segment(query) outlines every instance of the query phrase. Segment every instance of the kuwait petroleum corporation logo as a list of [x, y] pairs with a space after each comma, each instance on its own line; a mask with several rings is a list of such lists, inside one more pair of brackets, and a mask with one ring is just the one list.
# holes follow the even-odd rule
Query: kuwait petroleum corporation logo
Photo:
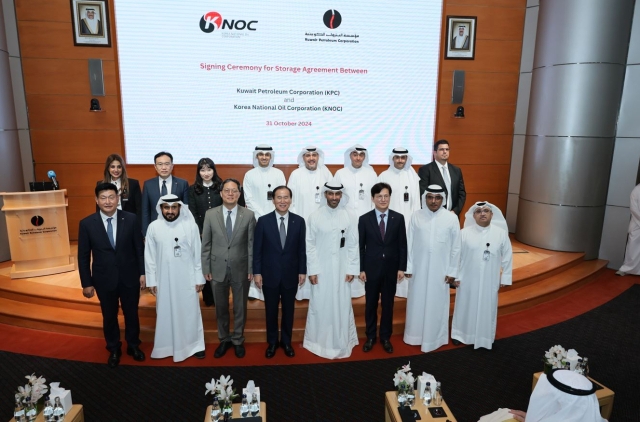
[[327, 28], [331, 29], [335, 29], [339, 27], [341, 23], [342, 19], [341, 14], [337, 10], [331, 9], [326, 11], [323, 17], [323, 21]]
[[36, 215], [38, 216], [33, 216], [31, 219], [31, 223], [32, 225], [37, 227], [40, 226], [44, 223], [44, 220], [42, 216]]
[[256, 30], [255, 25], [259, 21], [234, 20], [223, 19], [220, 13], [212, 11], [205, 14], [201, 17], [199, 25], [201, 30], [206, 33], [210, 33], [217, 29], [222, 30], [226, 29], [229, 30], [245, 30], [254, 31]]

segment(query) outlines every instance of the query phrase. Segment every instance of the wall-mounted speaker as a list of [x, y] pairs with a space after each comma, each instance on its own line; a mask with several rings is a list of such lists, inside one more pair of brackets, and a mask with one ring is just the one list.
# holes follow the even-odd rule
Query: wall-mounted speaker
[[88, 59], [89, 80], [90, 84], [91, 94], [93, 96], [105, 96], [103, 74], [102, 59]]
[[465, 71], [459, 70], [454, 70], [453, 74], [452, 97], [452, 104], [462, 104], [463, 100], [464, 93], [465, 79]]

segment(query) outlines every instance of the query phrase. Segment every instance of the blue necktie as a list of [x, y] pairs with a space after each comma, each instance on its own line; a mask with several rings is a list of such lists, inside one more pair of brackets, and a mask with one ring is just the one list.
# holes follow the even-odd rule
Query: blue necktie
[[107, 234], [111, 245], [114, 250], [115, 248], [115, 244], [113, 231], [113, 227], [111, 221], [113, 218], [109, 217], [111, 218], [107, 218], [107, 224], [108, 222], [107, 229]]
[[161, 192], [161, 196], [164, 196], [168, 194], [167, 190], [166, 181], [167, 180], [163, 180], [163, 182]]

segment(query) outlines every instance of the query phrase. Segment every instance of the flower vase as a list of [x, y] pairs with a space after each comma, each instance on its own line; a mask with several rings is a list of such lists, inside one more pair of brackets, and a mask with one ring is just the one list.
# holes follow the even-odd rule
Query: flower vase
[[31, 422], [35, 421], [38, 414], [37, 403], [28, 402], [24, 404], [26, 419], [27, 421]]
[[233, 411], [232, 402], [231, 398], [227, 397], [224, 401], [223, 408], [223, 412], [225, 415], [225, 420], [232, 419], [233, 417]]
[[406, 386], [403, 382], [397, 386], [396, 394], [397, 396], [397, 400], [400, 407], [405, 406], [405, 405], [407, 398]]

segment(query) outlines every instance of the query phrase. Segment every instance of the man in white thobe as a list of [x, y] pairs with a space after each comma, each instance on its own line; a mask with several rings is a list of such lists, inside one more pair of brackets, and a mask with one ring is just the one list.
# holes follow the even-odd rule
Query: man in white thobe
[[457, 289], [452, 327], [452, 340], [454, 344], [474, 344], [475, 349], [482, 347], [491, 349], [495, 338], [497, 317], [498, 291], [500, 287], [512, 284], [512, 250], [506, 221], [498, 207], [487, 202], [477, 202], [466, 212], [464, 227], [461, 233], [461, 248], [458, 278], [454, 283]]
[[[311, 213], [319, 209], [325, 200], [322, 193], [323, 186], [332, 179], [332, 175], [328, 168], [324, 165], [324, 154], [322, 150], [313, 146], [309, 146], [302, 149], [297, 160], [299, 168], [293, 171], [289, 177], [288, 186], [291, 190], [293, 194], [290, 211], [301, 216], [306, 221]], [[306, 282], [300, 286], [296, 295], [297, 300], [310, 299], [310, 284]]]
[[170, 194], [160, 197], [156, 209], [159, 217], [148, 226], [145, 247], [145, 268], [147, 284], [152, 294], [156, 295], [156, 322], [154, 346], [151, 358], [162, 358], [173, 356], [174, 362], [180, 362], [193, 355], [200, 359], [205, 358], [205, 347], [203, 325], [200, 309], [199, 294], [204, 285], [201, 268], [201, 241], [198, 227], [189, 210], [176, 195]]
[[[602, 418], [596, 393], [597, 389], [593, 382], [584, 376], [569, 370], [559, 369], [547, 374], [542, 374], [536, 384], [529, 401], [527, 412], [516, 410], [509, 410], [509, 414], [502, 412], [505, 418], [493, 419], [486, 416], [481, 418], [479, 422], [498, 420], [502, 421], [509, 417], [521, 422], [561, 422], [606, 422], [606, 419]], [[501, 412], [496, 410], [496, 414]]]
[[[244, 196], [247, 208], [253, 211], [256, 221], [261, 216], [274, 211], [273, 196], [273, 191], [276, 187], [281, 186], [286, 184], [286, 180], [283, 172], [279, 169], [273, 167], [275, 157], [275, 153], [272, 147], [268, 145], [262, 144], [255, 147], [253, 154], [253, 162], [254, 168], [248, 171], [245, 175], [243, 182], [243, 188]], [[249, 298], [258, 299], [264, 301], [264, 296], [262, 290], [256, 287], [255, 282], [252, 280], [249, 290]]]
[[404, 342], [411, 345], [420, 345], [422, 353], [432, 351], [448, 343], [448, 331], [450, 300], [450, 288], [448, 283], [454, 281], [457, 274], [460, 229], [457, 217], [443, 206], [447, 194], [440, 185], [429, 185], [423, 195], [423, 208], [414, 213], [409, 224], [408, 236], [408, 261], [405, 277], [410, 279], [407, 300], [407, 309]]
[[[379, 175], [376, 182], [383, 182], [389, 184], [392, 188], [393, 193], [389, 208], [402, 214], [408, 228], [413, 212], [420, 209], [420, 196], [419, 177], [416, 172], [412, 167], [413, 159], [406, 148], [395, 147], [389, 157], [390, 167]], [[395, 296], [407, 298], [408, 284], [406, 280], [398, 283]]]
[[622, 266], [615, 274], [622, 276], [629, 274], [640, 275], [640, 183], [632, 191], [630, 197], [630, 205], [631, 219], [628, 231], [628, 238], [624, 261]]
[[[369, 164], [368, 150], [361, 145], [357, 144], [345, 150], [345, 161], [344, 168], [338, 170], [335, 175], [335, 182], [344, 186], [344, 192], [349, 196], [350, 200], [346, 206], [349, 211], [357, 218], [370, 211], [374, 208], [373, 202], [370, 195], [371, 189], [376, 182], [377, 176], [374, 170]], [[365, 291], [364, 282], [357, 277], [351, 284], [351, 290], [352, 298], [357, 298], [365, 295]]]
[[319, 356], [330, 359], [345, 358], [350, 356], [353, 348], [358, 344], [358, 340], [351, 298], [350, 283], [359, 272], [358, 228], [355, 218], [344, 208], [349, 199], [342, 186], [329, 181], [323, 188], [323, 197], [325, 205], [311, 215], [307, 221], [306, 247], [307, 253], [307, 272], [311, 286], [311, 296], [307, 316], [303, 347]]

